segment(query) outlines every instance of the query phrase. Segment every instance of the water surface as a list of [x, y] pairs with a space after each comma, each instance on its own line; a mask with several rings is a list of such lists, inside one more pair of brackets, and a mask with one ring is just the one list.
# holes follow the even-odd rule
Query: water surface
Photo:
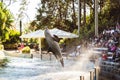
[[[67, 58], [69, 59], [64, 58], [65, 67], [63, 68], [60, 63], [56, 60], [51, 60], [51, 61], [47, 59], [48, 60], [42, 60], [38, 58], [28, 59], [30, 58], [21, 58], [9, 57], [10, 62], [8, 63], [6, 67], [4, 67], [0, 68], [0, 80], [79, 80], [79, 76], [82, 75], [90, 74], [88, 73], [94, 66], [95, 65], [91, 62], [88, 62], [84, 64], [80, 61], [78, 60], [73, 59], [75, 58]], [[85, 67], [84, 68], [82, 71], [81, 67]], [[87, 66], [82, 66], [85, 65]]]

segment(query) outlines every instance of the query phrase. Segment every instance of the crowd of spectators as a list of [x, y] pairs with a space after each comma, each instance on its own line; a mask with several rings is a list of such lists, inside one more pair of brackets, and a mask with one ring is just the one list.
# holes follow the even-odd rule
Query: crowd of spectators
[[94, 41], [94, 46], [98, 47], [102, 47], [107, 48], [107, 51], [104, 51], [102, 57], [103, 60], [107, 60], [111, 61], [120, 62], [120, 24], [119, 26], [113, 27], [109, 27], [108, 29], [104, 29], [102, 33], [98, 36], [96, 37], [95, 35], [94, 39], [93, 43]]

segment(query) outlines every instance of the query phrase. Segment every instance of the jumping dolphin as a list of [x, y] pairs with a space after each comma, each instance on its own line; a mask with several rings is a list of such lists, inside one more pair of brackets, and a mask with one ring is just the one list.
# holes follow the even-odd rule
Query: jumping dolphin
[[60, 62], [64, 68], [64, 63], [61, 52], [60, 47], [57, 41], [58, 41], [57, 36], [53, 35], [55, 36], [52, 36], [47, 28], [46, 28], [44, 32], [46, 41], [47, 41], [49, 48], [49, 52], [50, 50], [59, 62], [60, 60]]

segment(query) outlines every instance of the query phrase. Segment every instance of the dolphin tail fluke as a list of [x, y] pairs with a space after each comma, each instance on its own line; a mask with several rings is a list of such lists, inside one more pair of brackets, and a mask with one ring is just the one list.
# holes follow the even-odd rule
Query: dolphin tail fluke
[[62, 57], [60, 60], [60, 62], [62, 66], [63, 68], [64, 66], [64, 62]]

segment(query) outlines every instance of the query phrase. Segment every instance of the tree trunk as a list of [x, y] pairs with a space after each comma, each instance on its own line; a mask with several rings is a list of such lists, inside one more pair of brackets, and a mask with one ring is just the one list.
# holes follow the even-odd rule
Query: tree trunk
[[86, 0], [84, 0], [84, 28], [86, 25]]
[[78, 33], [80, 37], [80, 33], [81, 21], [81, 0], [78, 0], [78, 12], [79, 10], [78, 15]]
[[59, 15], [60, 20], [62, 20], [61, 8], [60, 1], [61, 0], [58, 0], [58, 10], [59, 12], [58, 11]]
[[73, 10], [73, 17], [74, 29], [76, 25], [76, 18], [75, 9], [74, 0], [72, 0]]

